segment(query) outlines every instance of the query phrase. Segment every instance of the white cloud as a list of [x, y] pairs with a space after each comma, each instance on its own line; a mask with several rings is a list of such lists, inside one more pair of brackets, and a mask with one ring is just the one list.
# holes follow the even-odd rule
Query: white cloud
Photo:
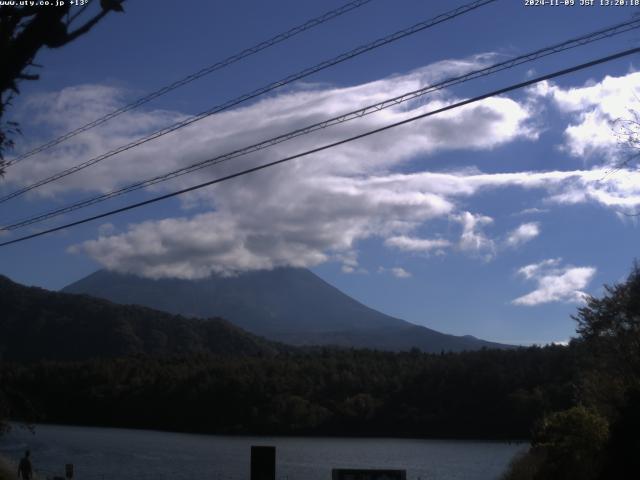
[[636, 110], [640, 109], [638, 98], [640, 91], [640, 71], [617, 77], [607, 76], [599, 82], [592, 81], [581, 87], [563, 88], [548, 82], [542, 82], [531, 90], [535, 95], [548, 98], [562, 111], [572, 116], [572, 122], [565, 130], [565, 148], [572, 156], [583, 157], [601, 153], [611, 161], [620, 160], [619, 142], [616, 133], [618, 120], [630, 118], [630, 109]]
[[388, 237], [385, 241], [385, 245], [405, 251], [416, 252], [428, 252], [435, 249], [441, 249], [451, 245], [450, 241], [443, 239], [429, 239], [413, 237], [404, 235]]
[[[442, 61], [410, 73], [350, 87], [319, 87], [296, 90], [263, 99], [253, 104], [211, 116], [180, 130], [116, 155], [88, 169], [38, 189], [32, 195], [47, 196], [72, 192], [103, 192], [148, 176], [151, 170], [155, 174], [176, 169], [352, 110], [417, 89], [446, 75], [457, 74], [486, 65], [491, 56], [476, 56], [465, 60]], [[389, 169], [417, 155], [452, 149], [490, 149], [518, 138], [533, 138], [537, 132], [528, 126], [530, 114], [526, 107], [506, 97], [496, 97], [325, 152], [295, 164], [307, 173], [330, 172], [348, 176]], [[7, 179], [6, 189], [25, 185], [56, 173], [186, 117], [182, 112], [136, 109], [121, 115], [115, 120], [77, 136], [62, 144], [38, 155], [38, 160], [16, 163]], [[99, 85], [82, 85], [51, 94], [41, 94], [29, 101], [22, 115], [25, 120], [36, 119], [48, 132], [61, 133], [123, 105], [126, 95], [121, 89]], [[233, 167], [219, 166], [215, 169], [221, 173], [237, 169], [242, 165], [283, 157], [443, 106], [458, 100], [446, 91], [439, 91], [421, 99], [390, 108], [381, 112], [281, 144], [244, 160], [234, 159]], [[190, 185], [211, 177], [210, 169], [177, 181], [181, 185]], [[35, 138], [31, 144], [25, 143], [22, 148], [29, 149], [39, 142]], [[175, 184], [155, 187], [162, 189], [172, 188]]]
[[383, 180], [379, 178], [376, 183], [385, 182], [405, 182], [408, 188], [419, 188], [447, 198], [458, 197], [469, 197], [484, 191], [516, 187], [528, 190], [542, 190], [547, 193], [546, 202], [550, 204], [572, 204], [589, 202], [618, 210], [640, 207], [640, 168], [628, 168], [612, 171], [606, 168], [588, 170], [552, 171], [528, 171], [487, 174], [476, 171], [470, 171], [439, 173], [426, 172], [407, 175], [390, 175]]
[[[327, 151], [288, 165], [238, 179], [182, 198], [183, 205], [211, 211], [195, 215], [138, 224], [117, 235], [104, 234], [72, 250], [85, 252], [109, 268], [153, 277], [174, 276], [194, 279], [215, 272], [228, 275], [243, 271], [287, 265], [312, 266], [355, 250], [357, 242], [370, 237], [390, 238], [389, 247], [406, 248], [398, 238], [416, 238], [411, 233], [430, 219], [455, 214], [455, 204], [444, 195], [394, 180], [392, 171], [417, 156], [452, 149], [490, 149], [519, 138], [532, 138], [537, 133], [528, 127], [529, 111], [517, 102], [502, 96]], [[153, 173], [170, 170], [316, 121], [417, 88], [445, 73], [465, 71], [487, 63], [487, 58], [475, 57], [464, 62], [445, 62], [404, 75], [347, 88], [310, 87], [265, 99], [250, 106], [219, 114], [100, 163], [92, 168], [37, 191], [37, 195], [53, 195], [81, 191], [104, 191], [149, 175], [149, 159], [153, 159]], [[63, 147], [44, 153], [35, 172], [26, 162], [15, 165], [10, 180], [15, 187], [50, 174], [104, 150], [126, 142], [142, 133], [184, 117], [181, 113], [158, 111], [134, 111], [65, 144], [65, 155], [59, 155]], [[457, 101], [444, 91], [425, 99], [389, 109], [338, 127], [327, 129], [217, 167], [219, 175], [321, 145]], [[44, 108], [36, 114], [43, 123], [68, 122], [76, 110], [91, 109], [92, 92], [101, 107], [99, 113], [122, 102], [119, 91], [86, 85], [74, 102], [72, 88], [36, 103]], [[213, 169], [209, 169], [152, 188], [160, 191], [211, 179]], [[356, 271], [358, 266], [344, 262], [345, 271]], [[62, 130], [72, 127], [65, 123]]]
[[[357, 263], [345, 260], [344, 253], [352, 251], [357, 240], [405, 229], [450, 212], [453, 205], [437, 196], [428, 194], [416, 195], [378, 188], [367, 188], [337, 179], [308, 179], [307, 183], [301, 179], [300, 184], [269, 193], [267, 185], [256, 185], [256, 191], [232, 192], [220, 199], [218, 211], [182, 218], [168, 219], [157, 222], [146, 222], [131, 227], [128, 232], [83, 243], [79, 248], [109, 268], [123, 272], [133, 272], [156, 278], [162, 277], [201, 278], [214, 272], [227, 275], [248, 270], [273, 268], [280, 266], [313, 266], [334, 258], [355, 271]], [[265, 193], [258, 202], [259, 192]]]
[[397, 267], [387, 268], [380, 266], [378, 269], [378, 273], [385, 273], [387, 272], [394, 276], [394, 277], [403, 279], [412, 277], [412, 274], [408, 271], [401, 267]]
[[546, 213], [550, 210], [546, 209], [543, 209], [535, 207], [530, 207], [532, 208], [527, 208], [520, 211], [513, 215], [530, 215]]
[[391, 268], [391, 273], [397, 278], [408, 278], [412, 276], [412, 274], [404, 269], [400, 267], [393, 267], [395, 268]]
[[518, 271], [518, 273], [527, 279], [531, 279], [537, 277], [541, 271], [550, 269], [552, 267], [556, 267], [562, 260], [560, 257], [555, 259], [548, 259], [540, 262], [536, 264], [530, 264], [520, 268]]
[[[229, 273], [284, 265], [313, 266], [333, 258], [340, 253], [354, 250], [358, 241], [376, 236], [384, 238], [387, 246], [408, 251], [434, 246], [433, 241], [445, 243], [446, 239], [421, 239], [410, 233], [431, 219], [452, 217], [463, 225], [458, 245], [460, 249], [488, 260], [495, 254], [495, 241], [487, 237], [482, 228], [492, 223], [490, 217], [456, 212], [456, 200], [484, 190], [514, 187], [546, 190], [550, 202], [560, 203], [591, 202], [615, 208], [640, 206], [640, 171], [621, 170], [601, 181], [604, 170], [561, 172], [522, 172], [503, 174], [434, 173], [392, 174], [362, 178], [332, 177], [299, 178], [282, 189], [277, 176], [254, 178], [241, 188], [227, 188], [217, 197], [218, 211], [189, 218], [170, 219], [160, 222], [147, 222], [130, 228], [128, 232], [87, 242], [78, 248], [110, 268], [153, 276], [202, 277], [213, 271]], [[152, 245], [160, 242], [162, 248], [149, 258], [146, 237]], [[174, 264], [176, 257], [184, 261], [178, 269]], [[572, 191], [579, 193], [570, 199], [565, 194]]]
[[554, 302], [582, 302], [587, 294], [582, 291], [590, 282], [596, 272], [596, 268], [588, 267], [560, 266], [562, 258], [548, 259], [535, 264], [526, 265], [518, 270], [519, 274], [526, 279], [535, 281], [538, 287], [533, 291], [512, 301], [514, 305], [531, 306]]
[[487, 259], [491, 259], [495, 253], [495, 242], [489, 238], [482, 232], [482, 228], [493, 223], [493, 218], [482, 215], [475, 215], [469, 212], [463, 212], [462, 214], [452, 217], [462, 225], [462, 231], [458, 245], [461, 250], [480, 255]]
[[[604, 169], [538, 172], [484, 173], [472, 169], [442, 173], [399, 173], [408, 162], [418, 158], [427, 165], [429, 155], [440, 151], [493, 149], [514, 140], [535, 138], [538, 132], [531, 126], [532, 114], [527, 105], [505, 97], [497, 97], [336, 148], [182, 197], [182, 205], [205, 213], [137, 224], [118, 234], [102, 231], [97, 239], [73, 247], [112, 269], [155, 277], [199, 278], [214, 272], [229, 275], [248, 270], [286, 266], [312, 266], [331, 260], [341, 262], [345, 272], [359, 270], [357, 263], [345, 261], [363, 239], [378, 238], [388, 247], [410, 252], [441, 252], [451, 246], [488, 260], [496, 254], [496, 242], [484, 232], [494, 222], [488, 215], [466, 212], [461, 201], [485, 191], [510, 188], [541, 190], [546, 204], [565, 205], [588, 202], [628, 212], [640, 206], [640, 170], [627, 168], [607, 175]], [[177, 168], [421, 86], [447, 73], [464, 71], [486, 64], [487, 58], [475, 57], [466, 61], [443, 62], [406, 74], [352, 87], [312, 86], [264, 99], [249, 106], [216, 115], [156, 141], [150, 142], [38, 191], [34, 195], [57, 196], [81, 192], [102, 192], [144, 177]], [[117, 121], [83, 134], [31, 161], [15, 164], [3, 189], [7, 190], [29, 183], [186, 116], [182, 113], [157, 110], [124, 113]], [[152, 188], [160, 192], [190, 185], [337, 140], [436, 108], [456, 100], [447, 91], [289, 142]], [[112, 87], [86, 86], [39, 98], [29, 106], [29, 114], [59, 132], [123, 104], [122, 91]], [[460, 238], [422, 238], [417, 231], [428, 231], [428, 221], [447, 218], [462, 225]], [[527, 231], [513, 232], [521, 242], [534, 236], [530, 226]]]
[[510, 247], [515, 248], [520, 246], [530, 241], [536, 237], [540, 234], [540, 228], [539, 223], [533, 222], [522, 224], [518, 227], [508, 234], [506, 241], [506, 245]]
[[341, 269], [342, 273], [349, 274], [368, 274], [368, 271], [365, 269], [360, 267], [358, 262], [357, 255], [357, 251], [349, 251], [342, 253], [340, 253], [334, 256], [333, 260], [338, 261], [342, 263]]

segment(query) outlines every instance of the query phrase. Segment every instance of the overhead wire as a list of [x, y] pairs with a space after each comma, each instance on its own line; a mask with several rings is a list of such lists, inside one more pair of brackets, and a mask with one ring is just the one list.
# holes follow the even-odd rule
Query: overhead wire
[[505, 87], [468, 99], [458, 102], [396, 122], [353, 136], [274, 161], [253, 167], [189, 187], [89, 217], [28, 235], [0, 243], [0, 247], [11, 245], [51, 233], [138, 208], [193, 191], [268, 168], [361, 139], [425, 118], [481, 101], [488, 98], [507, 93], [533, 85], [542, 81], [549, 80], [634, 54], [640, 53], [640, 48], [632, 48], [604, 57], [557, 71], [522, 82]]
[[537, 50], [479, 69], [426, 86], [377, 103], [306, 126], [248, 146], [207, 159], [145, 180], [138, 181], [106, 193], [88, 198], [81, 201], [10, 223], [0, 227], [0, 231], [11, 231], [50, 219], [83, 208], [150, 186], [166, 181], [242, 156], [250, 154], [310, 133], [372, 114], [445, 88], [490, 75], [554, 54], [618, 35], [640, 27], [640, 19], [636, 19], [611, 26]]
[[417, 23], [410, 27], [398, 31], [374, 41], [356, 48], [296, 73], [246, 94], [242, 95], [175, 124], [157, 131], [147, 136], [88, 160], [0, 197], [0, 204], [10, 200], [42, 186], [70, 175], [118, 154], [185, 127], [212, 115], [220, 112], [304, 78], [312, 74], [348, 60], [365, 53], [454, 18], [498, 0], [476, 0], [427, 20]]
[[6, 162], [5, 168], [59, 144], [79, 134], [96, 127], [124, 113], [139, 107], [157, 98], [214, 72], [229, 66], [243, 59], [258, 53], [313, 28], [369, 3], [374, 0], [354, 0], [299, 25], [228, 57], [158, 89], [130, 103], [47, 142], [16, 157]]

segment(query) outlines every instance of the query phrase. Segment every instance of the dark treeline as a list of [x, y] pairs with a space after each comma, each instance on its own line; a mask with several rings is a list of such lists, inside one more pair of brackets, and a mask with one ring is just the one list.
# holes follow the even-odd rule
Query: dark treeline
[[219, 433], [370, 435], [431, 437], [524, 438], [529, 436], [534, 421], [545, 413], [569, 407], [573, 402], [577, 347], [552, 346], [505, 351], [494, 350], [442, 355], [424, 354], [417, 351], [400, 353], [353, 350], [324, 349], [311, 353], [286, 353], [273, 357], [216, 358], [208, 356], [105, 359], [74, 363], [46, 362], [27, 364], [5, 364], [0, 367], [0, 383], [13, 392], [15, 409], [31, 415], [30, 420], [49, 422]]

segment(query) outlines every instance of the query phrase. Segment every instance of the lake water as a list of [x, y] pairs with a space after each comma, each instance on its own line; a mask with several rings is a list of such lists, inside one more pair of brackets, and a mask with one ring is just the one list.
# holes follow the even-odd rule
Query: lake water
[[191, 480], [200, 479], [223, 480], [245, 480], [249, 478], [250, 445], [276, 445], [277, 480], [330, 480], [332, 468], [395, 468], [407, 470], [407, 480], [497, 480], [515, 454], [526, 449], [526, 445], [489, 442], [370, 438], [245, 437], [187, 434], [120, 429], [43, 425], [37, 425], [35, 435], [23, 429], [15, 428], [7, 435], [0, 438], [0, 453], [14, 460], [18, 460], [26, 448], [31, 449], [34, 466], [39, 473], [39, 478], [64, 474], [64, 463], [74, 463], [77, 480], [170, 480]]

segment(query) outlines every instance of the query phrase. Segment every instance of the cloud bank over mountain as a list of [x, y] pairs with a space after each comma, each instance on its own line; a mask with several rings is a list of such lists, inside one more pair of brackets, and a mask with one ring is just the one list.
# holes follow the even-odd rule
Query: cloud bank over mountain
[[[621, 114], [640, 77], [635, 73], [620, 77], [610, 77], [583, 87], [564, 89], [547, 82], [516, 97], [492, 98], [191, 194], [181, 198], [183, 211], [180, 215], [130, 224], [125, 230], [103, 227], [96, 238], [73, 245], [69, 250], [86, 254], [111, 270], [154, 278], [199, 279], [211, 274], [232, 275], [248, 271], [281, 267], [312, 267], [328, 261], [342, 262], [345, 273], [357, 272], [359, 242], [377, 238], [387, 249], [409, 255], [461, 254], [490, 261], [503, 252], [528, 248], [544, 232], [544, 221], [524, 222], [514, 228], [472, 207], [474, 197], [488, 192], [512, 190], [535, 192], [545, 206], [534, 213], [576, 204], [593, 204], [617, 212], [640, 208], [640, 171], [630, 166], [611, 172], [615, 142], [601, 131]], [[37, 190], [33, 195], [56, 199], [71, 195], [100, 193], [155, 174], [169, 171], [423, 86], [435, 80], [490, 64], [495, 55], [485, 54], [466, 59], [439, 62], [415, 71], [349, 87], [303, 85], [246, 106], [207, 118], [191, 126], [107, 160], [90, 169]], [[545, 132], [535, 116], [541, 107], [556, 109], [568, 118], [562, 149], [574, 157], [606, 150], [606, 160], [586, 168], [567, 170], [518, 170], [515, 158], [509, 171], [484, 171], [481, 164], [456, 169], [430, 168], [430, 160], [438, 152], [473, 159], [474, 152], [493, 152], [515, 142], [532, 142]], [[157, 192], [167, 192], [323, 145], [459, 101], [462, 97], [442, 91], [336, 127], [332, 127], [148, 189]], [[42, 161], [16, 165], [9, 180], [14, 187], [29, 183], [188, 116], [182, 112], [139, 109], [48, 152]], [[127, 92], [112, 86], [88, 85], [40, 96], [26, 107], [32, 119], [60, 132], [123, 105]], [[574, 299], [596, 271], [556, 268], [543, 275], [525, 278], [538, 282], [537, 290], [513, 302], [519, 306]], [[410, 271], [396, 267], [393, 276], [406, 279]]]

